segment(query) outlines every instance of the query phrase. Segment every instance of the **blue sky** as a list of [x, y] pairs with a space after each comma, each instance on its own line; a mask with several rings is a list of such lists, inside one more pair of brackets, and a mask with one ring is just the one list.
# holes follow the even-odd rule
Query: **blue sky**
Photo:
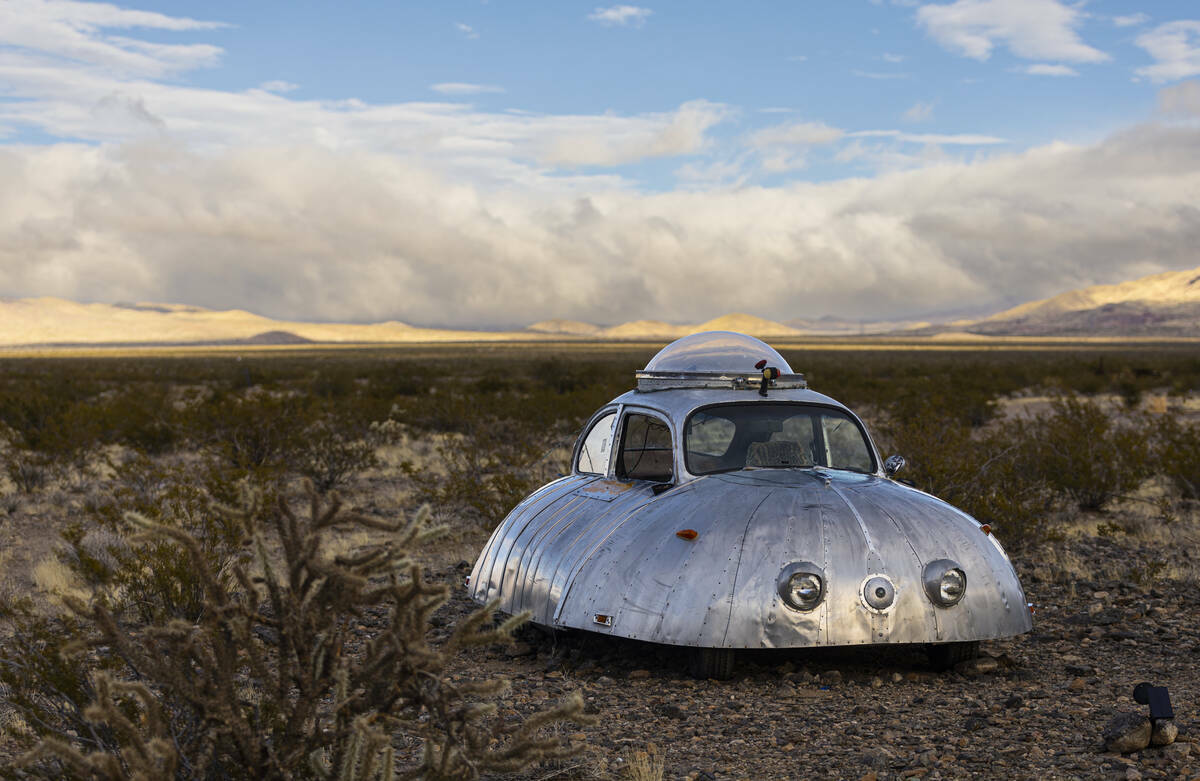
[[4, 0], [0, 5], [0, 201], [0, 295], [168, 301], [310, 319], [399, 319], [423, 324], [501, 326], [560, 316], [608, 323], [645, 316], [684, 322], [745, 309], [781, 320], [830, 314], [856, 318], [908, 317], [935, 311], [985, 311], [1079, 286], [1196, 265], [1200, 92], [1200, 8], [1191, 2], [992, 0], [599, 4], [571, 2], [309, 3], [91, 3], [60, 0]]

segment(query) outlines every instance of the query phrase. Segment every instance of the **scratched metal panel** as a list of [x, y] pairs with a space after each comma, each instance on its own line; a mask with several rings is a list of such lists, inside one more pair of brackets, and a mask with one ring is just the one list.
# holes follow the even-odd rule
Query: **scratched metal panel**
[[826, 639], [829, 601], [825, 600], [811, 611], [799, 611], [786, 607], [778, 593], [777, 584], [784, 567], [797, 562], [808, 562], [825, 571], [829, 569], [826, 553], [826, 520], [840, 509], [832, 500], [837, 499], [821, 480], [810, 474], [793, 476], [792, 484], [781, 483], [764, 505], [759, 507], [746, 532], [728, 629], [723, 644], [732, 647], [798, 647], [823, 644]]
[[[728, 485], [717, 478], [703, 478], [656, 498], [621, 522], [578, 563], [559, 606], [556, 624], [658, 642], [686, 645], [718, 644], [728, 619], [729, 601], [740, 544], [749, 512], [744, 495], [728, 491]], [[593, 622], [596, 614], [614, 616], [612, 627], [600, 627]], [[675, 534], [685, 528], [699, 532], [696, 540], [685, 540]]]
[[642, 482], [624, 483], [626, 490], [598, 492], [591, 491], [592, 485], [578, 491], [571, 499], [572, 512], [563, 514], [562, 520], [546, 524], [534, 538], [523, 554], [519, 571], [516, 602], [524, 609], [533, 610], [535, 622], [548, 625], [552, 624], [569, 572], [575, 569], [582, 558], [633, 512], [654, 498], [649, 484]]
[[994, 538], [982, 533], [977, 522], [954, 508], [926, 494], [886, 480], [878, 480], [864, 484], [846, 492], [855, 496], [859, 506], [870, 506], [891, 520], [897, 533], [912, 541], [921, 556], [922, 564], [942, 558], [956, 561], [967, 575], [967, 592], [958, 604], [949, 608], [936, 608], [926, 600], [926, 604], [936, 620], [935, 636], [938, 641], [956, 641], [1002, 637], [1029, 631], [1032, 625], [1024, 594], [1012, 565]]
[[542, 514], [553, 508], [565, 497], [570, 497], [579, 489], [599, 479], [593, 475], [573, 475], [552, 482], [533, 493], [514, 508], [495, 530], [472, 570], [469, 594], [476, 602], [484, 603], [497, 598], [501, 599], [500, 610], [512, 613], [512, 594], [502, 589], [505, 571], [515, 542], [519, 534], [532, 523], [540, 523], [539, 519]]

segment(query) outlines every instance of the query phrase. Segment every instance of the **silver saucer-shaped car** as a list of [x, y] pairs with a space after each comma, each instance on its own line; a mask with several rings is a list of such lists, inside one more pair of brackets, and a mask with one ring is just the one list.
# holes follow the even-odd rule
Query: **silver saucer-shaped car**
[[471, 597], [482, 604], [496, 599], [502, 612], [530, 611], [534, 623], [693, 648], [693, 673], [707, 677], [728, 677], [736, 649], [767, 649], [922, 643], [940, 668], [974, 655], [980, 641], [1029, 632], [1032, 618], [1015, 571], [990, 529], [942, 500], [891, 479], [904, 460], [894, 456], [883, 463], [861, 420], [841, 403], [811, 390], [775, 350], [756, 338], [730, 332], [705, 332], [679, 339], [661, 350], [637, 376], [638, 387], [607, 404], [592, 417], [575, 446], [572, 473], [543, 487], [518, 504], [496, 529], [475, 564], [468, 583]]

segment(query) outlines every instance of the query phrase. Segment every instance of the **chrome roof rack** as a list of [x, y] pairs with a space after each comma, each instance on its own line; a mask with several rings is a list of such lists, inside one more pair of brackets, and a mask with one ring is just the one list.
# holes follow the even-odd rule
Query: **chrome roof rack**
[[[647, 392], [675, 389], [727, 389], [757, 391], [760, 387], [763, 377], [761, 372], [753, 371], [745, 373], [735, 372], [683, 372], [649, 371], [643, 370], [635, 373], [638, 391]], [[808, 387], [803, 374], [794, 374], [788, 373], [768, 381], [768, 389], [804, 389]]]

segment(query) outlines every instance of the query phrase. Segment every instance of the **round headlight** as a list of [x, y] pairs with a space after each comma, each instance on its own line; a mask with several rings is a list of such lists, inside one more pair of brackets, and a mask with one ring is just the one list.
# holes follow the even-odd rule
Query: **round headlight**
[[926, 593], [934, 604], [943, 607], [949, 607], [958, 603], [965, 594], [967, 583], [965, 572], [957, 563], [947, 559], [943, 559], [932, 562], [926, 566], [923, 579]]
[[778, 591], [785, 604], [794, 609], [802, 611], [810, 611], [819, 605], [824, 595], [824, 582], [819, 569], [814, 565], [805, 562], [788, 566], [781, 573], [778, 584]]

